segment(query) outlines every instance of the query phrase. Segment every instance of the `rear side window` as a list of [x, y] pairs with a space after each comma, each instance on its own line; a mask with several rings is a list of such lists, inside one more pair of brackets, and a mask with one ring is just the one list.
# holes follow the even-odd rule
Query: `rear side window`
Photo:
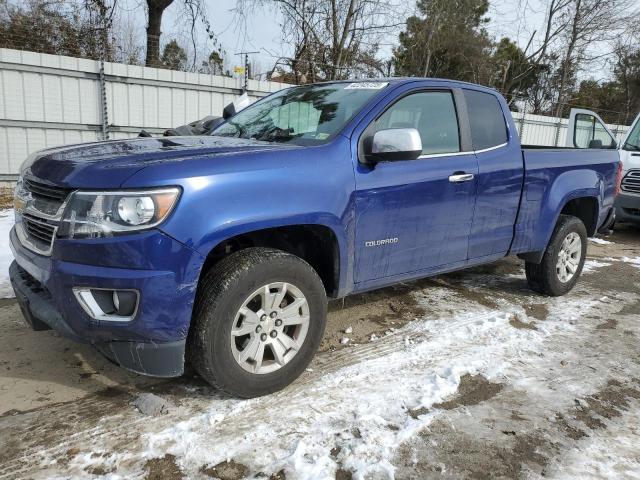
[[507, 128], [502, 109], [498, 100], [494, 95], [482, 92], [471, 90], [464, 90], [471, 131], [472, 142], [474, 150], [480, 150], [490, 148], [507, 143]]

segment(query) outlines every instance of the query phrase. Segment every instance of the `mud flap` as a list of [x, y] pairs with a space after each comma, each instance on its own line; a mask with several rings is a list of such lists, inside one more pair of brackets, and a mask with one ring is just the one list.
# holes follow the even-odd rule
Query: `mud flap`
[[615, 222], [616, 218], [615, 212], [615, 208], [611, 208], [607, 217], [600, 228], [598, 229], [598, 233], [605, 234], [609, 234], [611, 229], [611, 228]]

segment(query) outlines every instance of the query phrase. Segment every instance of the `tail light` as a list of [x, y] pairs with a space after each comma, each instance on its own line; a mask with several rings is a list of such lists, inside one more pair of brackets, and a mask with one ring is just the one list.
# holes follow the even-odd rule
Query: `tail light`
[[621, 186], [623, 170], [622, 162], [620, 161], [619, 160], [618, 165], [616, 179], [615, 191], [614, 196], [618, 196], [621, 190]]

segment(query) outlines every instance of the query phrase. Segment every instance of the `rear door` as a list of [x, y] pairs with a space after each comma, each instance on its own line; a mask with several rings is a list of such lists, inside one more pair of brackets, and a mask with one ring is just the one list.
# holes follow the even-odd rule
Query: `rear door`
[[428, 269], [436, 269], [443, 265], [466, 261], [476, 188], [477, 161], [466, 141], [461, 141], [461, 128], [458, 119], [467, 117], [460, 112], [461, 91], [456, 96], [451, 89], [411, 88], [401, 94], [369, 124], [362, 137], [368, 136], [381, 129], [396, 128], [416, 128], [421, 136], [423, 151], [419, 159], [381, 162], [372, 167], [358, 163], [356, 170], [355, 282], [363, 282]]
[[504, 113], [509, 111], [502, 97], [490, 92], [472, 89], [463, 89], [469, 120], [473, 149], [477, 158], [479, 169], [477, 180], [477, 198], [469, 246], [469, 259], [506, 255], [511, 245], [522, 190], [524, 170], [522, 154], [515, 127], [509, 128], [511, 118], [507, 119]]

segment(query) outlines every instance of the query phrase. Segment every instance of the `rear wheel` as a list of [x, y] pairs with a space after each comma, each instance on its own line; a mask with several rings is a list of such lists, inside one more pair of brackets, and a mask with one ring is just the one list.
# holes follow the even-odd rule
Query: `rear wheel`
[[231, 255], [221, 261], [207, 273], [199, 289], [190, 336], [190, 358], [197, 372], [211, 384], [235, 396], [254, 397], [277, 391], [295, 380], [309, 363], [318, 347], [323, 336], [326, 319], [326, 296], [323, 284], [313, 268], [300, 258], [278, 250], [263, 248], [250, 248]]
[[582, 221], [575, 217], [567, 215], [561, 215], [552, 236], [541, 262], [537, 264], [526, 262], [525, 270], [528, 283], [531, 289], [539, 293], [552, 296], [559, 296], [568, 293], [576, 284], [582, 271], [586, 256], [587, 242], [587, 234], [586, 229]]

